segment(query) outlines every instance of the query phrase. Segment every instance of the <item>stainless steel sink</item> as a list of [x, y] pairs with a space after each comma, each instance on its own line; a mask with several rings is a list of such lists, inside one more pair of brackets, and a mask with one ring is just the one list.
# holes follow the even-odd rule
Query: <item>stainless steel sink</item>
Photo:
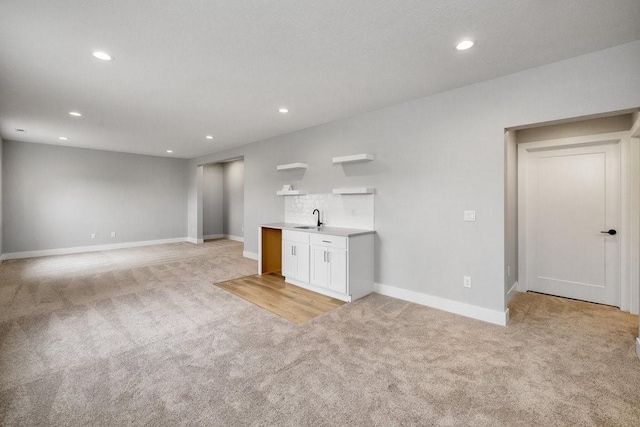
[[318, 229], [322, 227], [314, 226], [297, 226], [293, 228], [300, 229]]

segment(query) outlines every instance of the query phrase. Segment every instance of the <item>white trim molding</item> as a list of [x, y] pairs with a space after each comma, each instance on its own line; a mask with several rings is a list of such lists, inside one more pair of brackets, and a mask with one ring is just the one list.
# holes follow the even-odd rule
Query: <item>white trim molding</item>
[[502, 326], [506, 326], [509, 319], [509, 310], [508, 308], [503, 312], [460, 302], [446, 299], [396, 287], [375, 283], [374, 286], [374, 291], [379, 294], [411, 302], [479, 320]]
[[236, 236], [228, 234], [213, 234], [209, 235], [204, 235], [202, 240], [215, 239], [227, 239], [240, 242], [244, 242], [244, 237]]
[[250, 259], [258, 261], [258, 254], [256, 253], [251, 252], [247, 251], [243, 251], [243, 256]]
[[223, 234], [213, 234], [211, 235], [207, 235], [203, 236], [203, 240], [212, 239], [218, 239], [223, 238], [226, 236]]
[[518, 291], [518, 281], [516, 281], [512, 286], [507, 293], [506, 298], [506, 303], [508, 304]]
[[636, 353], [639, 358], [640, 356], [640, 338], [639, 336], [636, 340]]
[[176, 238], [144, 241], [121, 243], [101, 245], [95, 245], [76, 247], [52, 249], [44, 250], [28, 251], [2, 254], [1, 259], [3, 260], [31, 258], [58, 255], [62, 255], [89, 252], [103, 251], [108, 250], [157, 245], [173, 243], [189, 242], [188, 238], [183, 237], [181, 238]]
[[204, 241], [204, 239], [199, 239], [188, 237], [187, 236], [186, 241], [193, 244], [202, 244]]

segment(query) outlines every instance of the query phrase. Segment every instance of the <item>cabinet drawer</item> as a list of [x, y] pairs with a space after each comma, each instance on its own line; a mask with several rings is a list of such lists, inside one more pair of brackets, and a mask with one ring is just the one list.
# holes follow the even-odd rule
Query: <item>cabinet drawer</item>
[[336, 236], [320, 234], [311, 234], [310, 241], [312, 245], [320, 245], [334, 248], [343, 249], [347, 249], [347, 238], [345, 237]]
[[288, 230], [283, 230], [282, 233], [282, 239], [284, 240], [302, 243], [309, 244], [309, 233], [304, 232], [300, 232]]

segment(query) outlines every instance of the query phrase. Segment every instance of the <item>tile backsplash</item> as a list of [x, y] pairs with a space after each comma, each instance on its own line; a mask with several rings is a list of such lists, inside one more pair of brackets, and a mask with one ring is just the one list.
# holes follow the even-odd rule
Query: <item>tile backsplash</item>
[[374, 194], [356, 195], [316, 194], [308, 194], [310, 195], [288, 196], [284, 197], [285, 209], [285, 222], [311, 225], [315, 224], [316, 216], [312, 214], [314, 209], [319, 209], [321, 213], [321, 220], [326, 226], [363, 229], [374, 229]]

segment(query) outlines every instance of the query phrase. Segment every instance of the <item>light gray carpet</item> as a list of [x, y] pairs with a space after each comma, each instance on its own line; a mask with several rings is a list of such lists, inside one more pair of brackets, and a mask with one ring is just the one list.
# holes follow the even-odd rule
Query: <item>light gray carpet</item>
[[0, 268], [0, 422], [4, 425], [276, 425], [280, 426], [507, 425], [640, 425], [640, 363], [633, 352], [638, 318], [611, 308], [534, 294], [519, 294], [511, 301], [511, 325], [503, 328], [375, 294], [336, 309], [299, 327], [212, 285], [216, 282], [255, 272], [255, 262], [242, 258], [242, 246], [226, 240], [203, 245], [178, 244], [100, 253], [4, 262]]

